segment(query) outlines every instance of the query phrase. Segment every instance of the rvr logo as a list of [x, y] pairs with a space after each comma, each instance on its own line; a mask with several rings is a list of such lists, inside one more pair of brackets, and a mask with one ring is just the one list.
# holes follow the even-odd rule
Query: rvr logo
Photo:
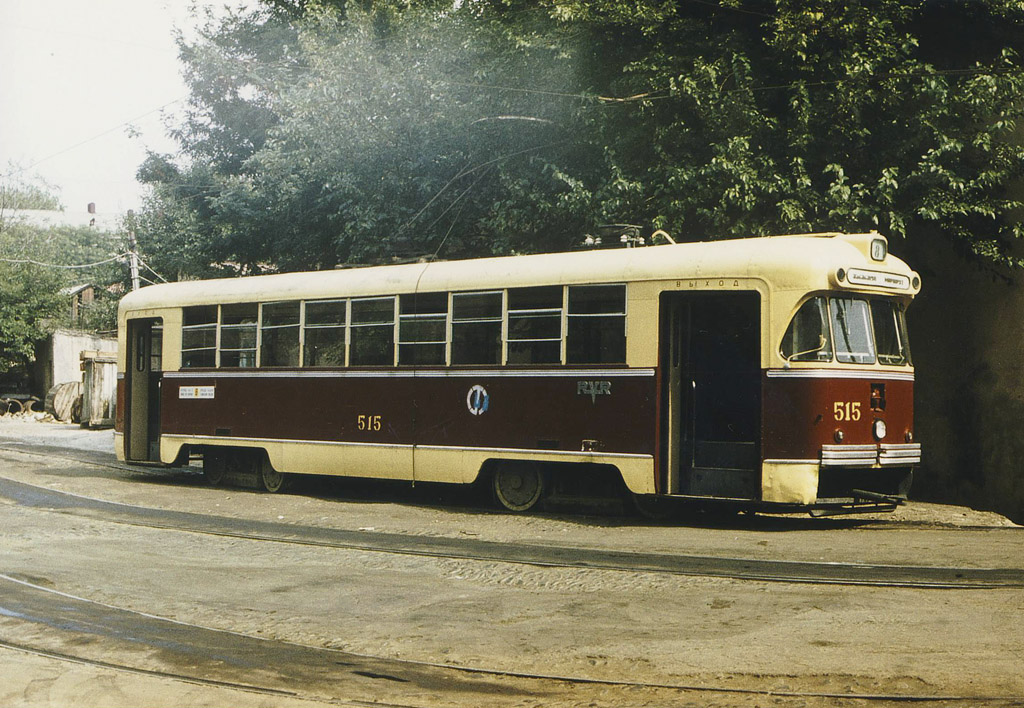
[[597, 396], [602, 395], [610, 396], [612, 392], [611, 389], [611, 381], [577, 381], [577, 395], [588, 395], [592, 398], [592, 403], [596, 403]]

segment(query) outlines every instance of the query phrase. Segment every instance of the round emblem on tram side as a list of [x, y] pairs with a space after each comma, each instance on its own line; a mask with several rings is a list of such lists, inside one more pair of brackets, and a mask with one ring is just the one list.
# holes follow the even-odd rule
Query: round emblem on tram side
[[480, 385], [474, 385], [469, 391], [467, 395], [467, 407], [472, 414], [478, 416], [487, 411], [489, 406], [489, 395], [484, 387]]

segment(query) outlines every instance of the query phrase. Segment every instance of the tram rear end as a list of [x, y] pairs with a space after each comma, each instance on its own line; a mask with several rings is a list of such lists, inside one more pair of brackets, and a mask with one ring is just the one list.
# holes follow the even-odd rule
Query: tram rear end
[[904, 312], [921, 286], [919, 277], [901, 261], [889, 255], [885, 238], [874, 233], [854, 235], [832, 234], [780, 238], [751, 253], [747, 271], [738, 271], [736, 262], [722, 264], [726, 276], [678, 281], [675, 289], [660, 291], [660, 397], [658, 494], [643, 501], [654, 502], [661, 496], [727, 503], [741, 508], [819, 514], [890, 510], [907, 498], [915, 466], [921, 461], [921, 449], [913, 430], [913, 375]]
[[[767, 498], [795, 496], [814, 513], [869, 511], [893, 507], [907, 499], [915, 466], [921, 462], [921, 447], [914, 434], [914, 377], [904, 312], [921, 284], [917, 275], [888, 255], [886, 241], [877, 235], [856, 242], [866, 253], [865, 263], [836, 268], [829, 275], [832, 287], [829, 291], [808, 293], [798, 305], [778, 345], [776, 365], [765, 369], [762, 385], [763, 492]], [[777, 488], [788, 481], [792, 489]]]

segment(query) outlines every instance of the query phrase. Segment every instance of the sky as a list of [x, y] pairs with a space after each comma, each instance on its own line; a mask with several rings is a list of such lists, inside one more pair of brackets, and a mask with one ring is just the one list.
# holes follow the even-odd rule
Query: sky
[[[68, 211], [85, 211], [91, 201], [99, 213], [121, 213], [139, 207], [145, 189], [135, 181], [135, 173], [148, 151], [176, 152], [176, 145], [167, 135], [166, 120], [183, 109], [187, 90], [181, 77], [174, 32], [177, 27], [190, 34], [195, 24], [190, 15], [191, 0], [0, 0], [0, 174], [10, 183], [12, 172], [48, 182]], [[226, 0], [196, 0], [199, 6], [222, 7]]]

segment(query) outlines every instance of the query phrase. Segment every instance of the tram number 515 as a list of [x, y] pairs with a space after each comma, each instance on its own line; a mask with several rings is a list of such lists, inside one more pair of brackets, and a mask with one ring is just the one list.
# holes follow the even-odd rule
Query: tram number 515
[[859, 421], [861, 418], [861, 402], [846, 402], [838, 401], [834, 403], [834, 417], [836, 421]]
[[376, 432], [382, 429], [382, 415], [370, 415], [360, 414], [357, 418], [357, 428], [361, 431], [369, 431]]

